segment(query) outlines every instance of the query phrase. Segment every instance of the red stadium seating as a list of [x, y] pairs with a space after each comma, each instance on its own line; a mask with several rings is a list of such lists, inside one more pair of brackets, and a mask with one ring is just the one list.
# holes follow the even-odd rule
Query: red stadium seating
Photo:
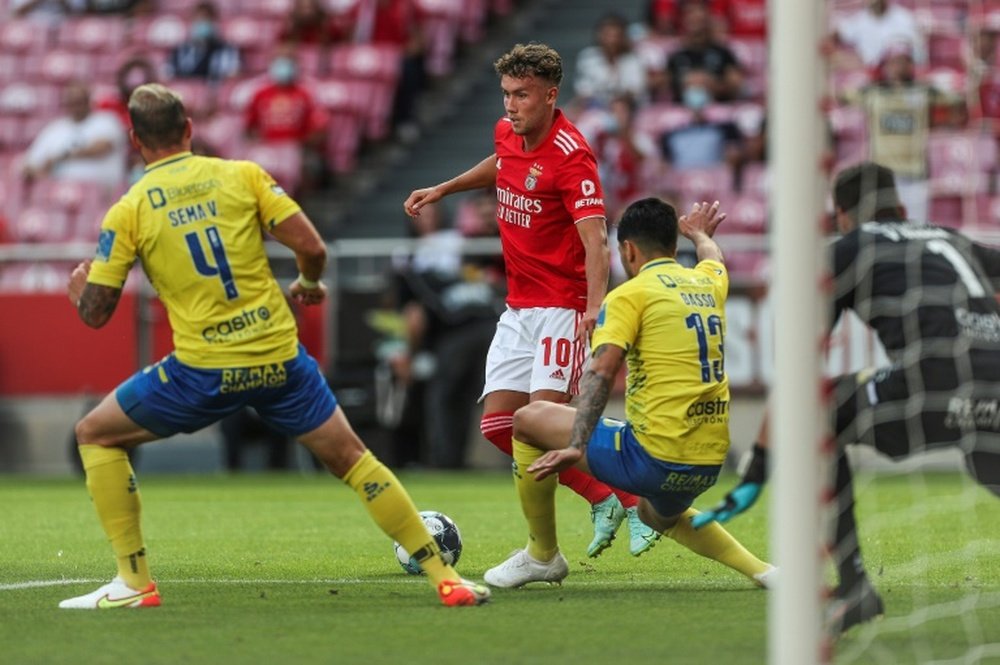
[[415, 3], [420, 24], [428, 45], [425, 60], [425, 67], [430, 75], [440, 77], [448, 75], [453, 69], [454, 53], [457, 41], [462, 11], [462, 0], [416, 0]]
[[347, 45], [331, 48], [330, 63], [330, 75], [354, 80], [367, 86], [367, 90], [362, 93], [365, 100], [365, 137], [376, 140], [385, 138], [389, 132], [389, 122], [396, 87], [400, 73], [401, 52], [398, 48], [386, 45]]
[[49, 29], [40, 25], [36, 22], [28, 20], [0, 21], [0, 49], [6, 52], [27, 53], [43, 53], [49, 46]]
[[57, 31], [57, 42], [59, 46], [70, 50], [87, 51], [100, 51], [105, 54], [114, 53], [123, 47], [127, 41], [128, 27], [123, 17], [109, 16], [70, 17], [59, 24]]
[[161, 52], [169, 50], [181, 43], [187, 38], [188, 30], [186, 21], [180, 16], [168, 14], [163, 14], [148, 19], [142, 18], [136, 20], [132, 33], [132, 42], [137, 45], [141, 45]]
[[60, 104], [60, 92], [58, 88], [46, 85], [37, 85], [21, 82], [17, 82], [5, 85], [0, 92], [0, 115], [18, 115], [51, 116], [58, 112]]
[[195, 133], [198, 138], [208, 144], [213, 153], [225, 158], [243, 158], [244, 148], [244, 119], [242, 114], [229, 111], [218, 111], [213, 115], [195, 126]]
[[27, 73], [30, 78], [39, 80], [46, 83], [61, 86], [76, 80], [85, 80], [94, 76], [95, 64], [94, 58], [91, 54], [84, 52], [77, 52], [60, 49], [48, 52], [32, 63], [31, 68]]
[[693, 116], [690, 110], [682, 106], [665, 103], [660, 103], [640, 108], [637, 113], [635, 121], [637, 130], [646, 134], [657, 140], [663, 133], [680, 127], [690, 122]]
[[762, 234], [766, 232], [768, 224], [768, 207], [767, 198], [761, 195], [748, 193], [741, 195], [728, 195], [720, 198], [720, 208], [727, 213], [727, 218], [719, 228], [720, 234]]
[[292, 194], [296, 191], [301, 181], [303, 158], [301, 145], [293, 142], [279, 143], [260, 143], [254, 142], [246, 145], [244, 153], [246, 159], [256, 162], [272, 175], [279, 185]]
[[73, 233], [72, 221], [69, 214], [64, 211], [44, 206], [31, 206], [23, 209], [12, 224], [12, 232], [17, 241], [29, 243], [52, 242], [61, 242], [70, 240]]
[[937, 195], [960, 194], [964, 195], [986, 190], [989, 180], [988, 173], [997, 167], [997, 147], [995, 141], [978, 133], [968, 132], [933, 132], [930, 137], [928, 147], [930, 174], [932, 192]]

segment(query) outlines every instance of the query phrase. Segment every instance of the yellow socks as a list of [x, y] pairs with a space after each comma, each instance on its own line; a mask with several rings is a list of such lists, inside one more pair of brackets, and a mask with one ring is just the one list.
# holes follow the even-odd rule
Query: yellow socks
[[689, 520], [700, 512], [690, 507], [679, 519], [676, 525], [664, 533], [677, 542], [697, 554], [717, 561], [734, 569], [752, 579], [757, 575], [769, 569], [769, 565], [758, 559], [747, 550], [730, 534], [720, 525], [714, 521], [698, 529], [693, 528]]
[[394, 474], [368, 450], [343, 477], [344, 482], [354, 489], [377, 525], [389, 536], [395, 540], [418, 561], [434, 586], [445, 580], [457, 581], [461, 578], [454, 569], [442, 560], [438, 546], [427, 530], [407, 492]]
[[559, 476], [554, 474], [540, 481], [536, 481], [533, 474], [527, 474], [526, 469], [543, 455], [543, 451], [515, 439], [512, 441], [514, 462], [513, 471], [515, 483], [524, 515], [528, 523], [529, 533], [528, 554], [535, 559], [543, 562], [550, 561], [558, 550], [555, 515], [555, 493]]
[[101, 523], [115, 553], [119, 576], [133, 589], [140, 590], [152, 583], [145, 554], [140, 523], [141, 503], [133, 469], [130, 465], [126, 451], [122, 448], [93, 445], [80, 445], [79, 450], [86, 476], [86, 484]]

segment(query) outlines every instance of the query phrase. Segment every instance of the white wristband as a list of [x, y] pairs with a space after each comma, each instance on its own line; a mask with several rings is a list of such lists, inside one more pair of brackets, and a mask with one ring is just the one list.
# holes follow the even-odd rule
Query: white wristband
[[298, 276], [296, 281], [305, 289], [315, 289], [319, 287], [319, 281], [313, 281], [306, 278], [300, 273]]

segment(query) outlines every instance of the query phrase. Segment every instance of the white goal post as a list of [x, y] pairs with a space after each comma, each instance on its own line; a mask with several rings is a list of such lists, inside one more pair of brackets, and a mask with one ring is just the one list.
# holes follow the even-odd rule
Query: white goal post
[[779, 585], [769, 598], [769, 662], [773, 665], [806, 665], [823, 662], [827, 659], [822, 630], [822, 545], [825, 540], [820, 494], [829, 483], [820, 451], [827, 417], [819, 389], [822, 372], [823, 296], [819, 291], [826, 264], [820, 224], [824, 182], [819, 168], [824, 129], [819, 105], [826, 75], [819, 52], [825, 17], [825, 3], [812, 0], [770, 0], [769, 120], [768, 125], [772, 174], [772, 244], [774, 279], [772, 286], [775, 326], [775, 372], [771, 390], [772, 482], [770, 517], [772, 559], [781, 569]]

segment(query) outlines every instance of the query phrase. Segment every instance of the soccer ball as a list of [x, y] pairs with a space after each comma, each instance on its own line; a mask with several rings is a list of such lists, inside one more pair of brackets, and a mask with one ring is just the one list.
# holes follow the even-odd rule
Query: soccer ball
[[[426, 527], [437, 543], [445, 562], [453, 566], [457, 564], [461, 554], [463, 545], [461, 535], [457, 526], [454, 521], [442, 513], [435, 511], [421, 511], [420, 515]], [[403, 569], [409, 574], [415, 575], [424, 574], [419, 564], [398, 542], [394, 542], [394, 549], [397, 560]]]

